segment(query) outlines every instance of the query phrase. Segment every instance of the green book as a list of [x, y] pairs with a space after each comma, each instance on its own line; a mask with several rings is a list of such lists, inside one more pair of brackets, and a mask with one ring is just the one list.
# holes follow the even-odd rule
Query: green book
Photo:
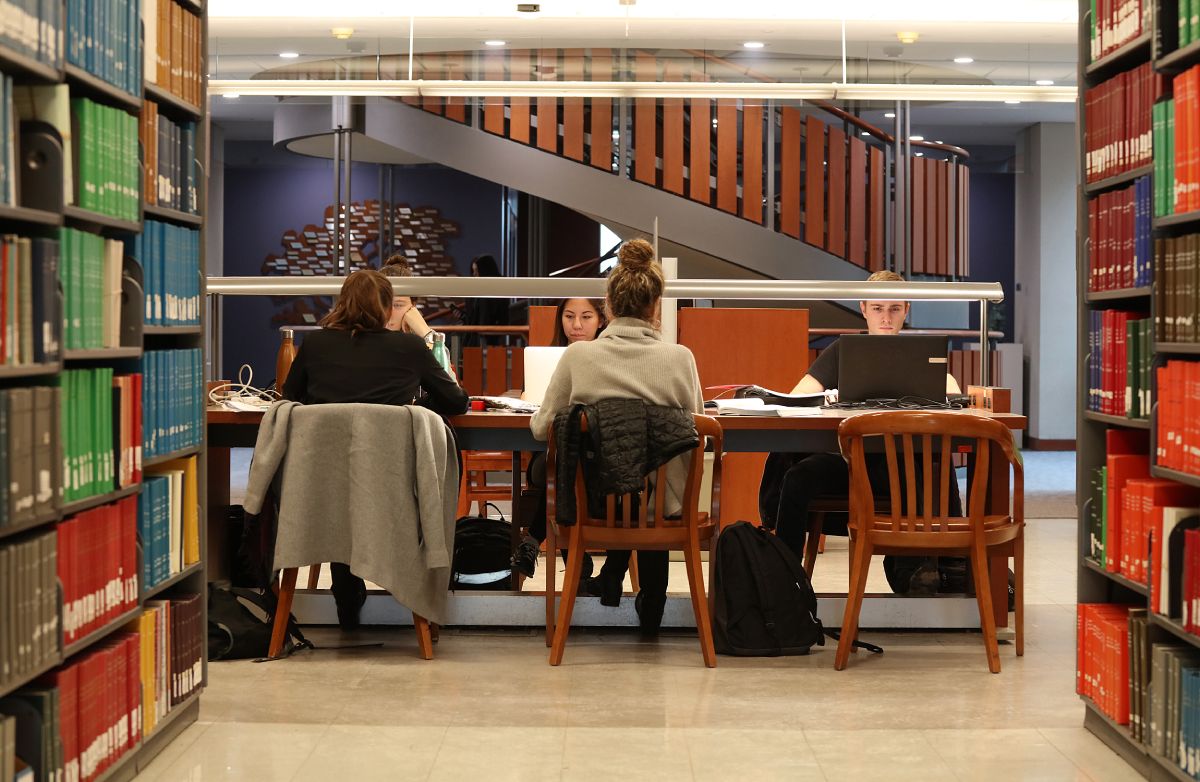
[[1190, 0], [1178, 0], [1178, 49], [1186, 46], [1190, 41], [1191, 28], [1190, 25], [1190, 17], [1191, 13], [1190, 4]]
[[1165, 214], [1169, 215], [1175, 213], [1175, 137], [1175, 101], [1172, 99], [1167, 101], [1166, 106], [1165, 124], [1166, 142], [1165, 156], [1166, 172], [1164, 186], [1166, 193]]
[[1155, 103], [1152, 107], [1152, 154], [1154, 190], [1153, 195], [1153, 213], [1156, 217], [1164, 214], [1162, 209], [1163, 199], [1162, 194], [1164, 178], [1162, 172], [1162, 162], [1163, 138], [1164, 132], [1163, 123], [1164, 103]]

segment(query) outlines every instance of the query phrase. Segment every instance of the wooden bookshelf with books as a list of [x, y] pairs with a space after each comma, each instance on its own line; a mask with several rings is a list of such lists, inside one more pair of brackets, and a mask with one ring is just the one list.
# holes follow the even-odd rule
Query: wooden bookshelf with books
[[[38, 779], [129, 780], [196, 718], [206, 674], [204, 532], [203, 343], [203, 185], [206, 21], [202, 7], [175, 0], [116, 0], [97, 15], [81, 0], [10, 6], [30, 23], [0, 26], [0, 125], [15, 132], [0, 133], [0, 769], [14, 769]], [[23, 154], [43, 156], [41, 169], [23, 171]]]
[[1085, 725], [1151, 780], [1192, 779], [1187, 762], [1200, 756], [1200, 485], [1200, 320], [1195, 313], [1200, 307], [1200, 16], [1193, 16], [1193, 0], [1081, 0], [1080, 9], [1081, 169], [1085, 183], [1079, 192], [1077, 269], [1080, 355], [1077, 443], [1079, 540], [1077, 639], [1077, 689], [1085, 705]]

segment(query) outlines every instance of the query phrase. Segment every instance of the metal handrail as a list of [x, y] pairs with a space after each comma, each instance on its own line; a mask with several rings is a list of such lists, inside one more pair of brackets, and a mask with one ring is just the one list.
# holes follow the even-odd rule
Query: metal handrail
[[[1003, 302], [1005, 293], [999, 283], [969, 282], [868, 282], [864, 281], [681, 279], [667, 281], [663, 297], [682, 299], [841, 301], [877, 300]], [[420, 277], [391, 278], [396, 294], [416, 296], [439, 296], [445, 298], [563, 298], [582, 297], [603, 298], [607, 281], [601, 278], [441, 277]], [[313, 276], [309, 277], [208, 277], [206, 293], [237, 296], [325, 296], [338, 294], [346, 278], [339, 276]]]

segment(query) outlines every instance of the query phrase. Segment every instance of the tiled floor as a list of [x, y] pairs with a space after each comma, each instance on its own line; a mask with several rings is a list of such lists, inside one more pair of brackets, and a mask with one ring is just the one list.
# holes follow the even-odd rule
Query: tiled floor
[[[1084, 708], [1074, 693], [1075, 522], [1040, 518], [1029, 524], [1026, 655], [1016, 659], [1011, 645], [1001, 646], [1002, 674], [988, 674], [979, 636], [972, 633], [873, 633], [867, 638], [886, 647], [883, 656], [857, 655], [845, 672], [834, 672], [830, 645], [807, 657], [774, 659], [719, 658], [719, 668], [704, 669], [694, 635], [668, 634], [654, 642], [640, 642], [631, 631], [573, 631], [562, 667], [549, 668], [541, 632], [534, 630], [444, 630], [433, 661], [418, 660], [412, 630], [371, 630], [347, 638], [331, 628], [312, 632], [318, 645], [377, 639], [383, 648], [315, 651], [274, 663], [213, 663], [199, 719], [138, 778], [149, 781], [272, 780], [648, 779], [887, 780], [1132, 780], [1141, 778], [1081, 726]], [[818, 581], [845, 583], [836, 563], [844, 554], [835, 542], [818, 566]]]

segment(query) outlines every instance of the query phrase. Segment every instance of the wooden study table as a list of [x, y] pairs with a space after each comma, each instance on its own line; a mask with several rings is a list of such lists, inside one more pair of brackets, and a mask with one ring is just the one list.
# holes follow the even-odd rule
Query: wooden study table
[[[729, 452], [834, 452], [838, 450], [837, 429], [842, 420], [863, 411], [822, 410], [819, 415], [796, 417], [757, 416], [717, 416], [724, 432], [724, 451]], [[207, 413], [208, 443], [208, 484], [210, 516], [209, 541], [225, 541], [225, 509], [229, 504], [229, 447], [254, 447], [261, 413], [210, 409]], [[472, 412], [450, 418], [461, 450], [514, 451], [514, 475], [520, 475], [520, 451], [545, 451], [545, 443], [534, 439], [529, 429], [530, 414], [498, 412]], [[1003, 454], [993, 446], [987, 513], [1010, 512], [1009, 466]], [[989, 567], [996, 627], [1006, 627], [1008, 618], [1007, 557], [995, 557]], [[1013, 430], [1023, 430], [1027, 423], [1025, 416], [1013, 414], [994, 414], [976, 410], [957, 410], [938, 413], [950, 416], [977, 416], [995, 418]], [[229, 573], [223, 547], [210, 545], [210, 580]], [[514, 527], [520, 524], [518, 503], [515, 496], [512, 511]], [[514, 496], [519, 490], [519, 482], [514, 480]], [[737, 519], [723, 519], [728, 524]]]

